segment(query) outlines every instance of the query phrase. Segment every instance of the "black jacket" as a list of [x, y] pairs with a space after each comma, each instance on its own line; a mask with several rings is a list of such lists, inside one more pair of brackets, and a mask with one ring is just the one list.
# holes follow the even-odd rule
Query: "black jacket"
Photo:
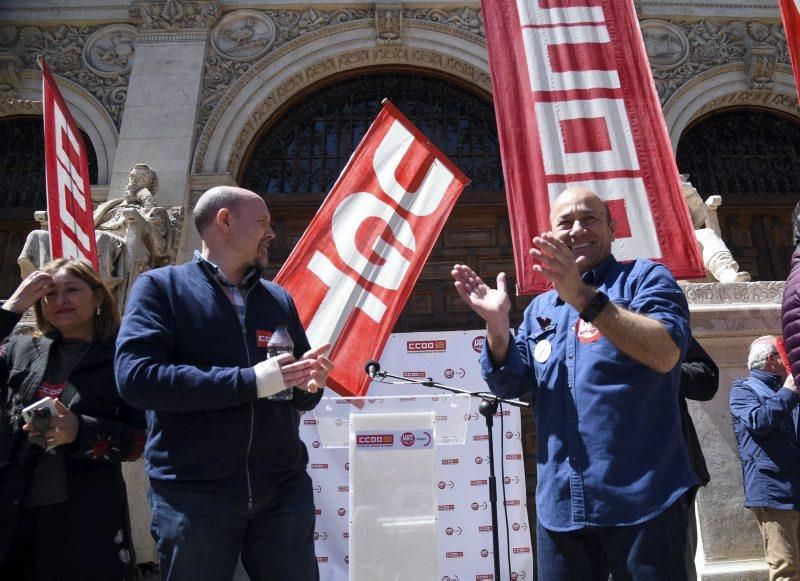
[[[62, 543], [82, 553], [101, 550], [94, 541], [99, 538], [106, 542], [119, 530], [126, 531], [125, 538], [130, 546], [127, 498], [120, 462], [135, 459], [141, 455], [145, 438], [145, 424], [144, 413], [125, 404], [117, 394], [113, 372], [114, 340], [95, 340], [69, 376], [60, 400], [79, 418], [79, 431], [75, 441], [67, 446], [65, 464], [66, 468], [70, 522], [75, 524], [73, 536]], [[4, 406], [0, 420], [0, 570], [17, 533], [22, 502], [34, 468], [43, 451], [28, 442], [27, 434], [22, 431], [22, 409], [33, 402], [46, 370], [49, 354], [61, 336], [56, 333], [42, 337], [23, 335], [12, 336], [0, 349], [0, 405]], [[20, 317], [16, 314], [0, 309], [0, 339], [7, 338]]]
[[688, 410], [686, 399], [701, 401], [711, 400], [717, 392], [719, 381], [719, 370], [715, 363], [698, 342], [692, 337], [681, 367], [680, 394], [681, 427], [688, 449], [691, 463], [703, 486], [707, 485], [710, 481], [710, 477], [696, 432]]

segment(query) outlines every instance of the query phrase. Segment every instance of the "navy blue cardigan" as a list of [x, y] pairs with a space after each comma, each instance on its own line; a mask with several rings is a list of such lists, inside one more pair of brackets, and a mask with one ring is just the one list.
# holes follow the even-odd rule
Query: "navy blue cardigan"
[[251, 498], [267, 494], [286, 478], [305, 470], [308, 459], [307, 451], [298, 434], [298, 410], [311, 410], [319, 401], [323, 393], [309, 394], [295, 388], [293, 401], [258, 400], [253, 365], [267, 357], [263, 331], [270, 332], [281, 322], [287, 323], [298, 358], [310, 348], [291, 297], [279, 285], [261, 280], [251, 287], [246, 302], [246, 327], [242, 329], [232, 303], [209, 273], [196, 261], [176, 266], [165, 267], [143, 273], [132, 288], [118, 338], [115, 368], [120, 395], [131, 405], [147, 410], [149, 433], [146, 449], [147, 469], [150, 478], [157, 481], [204, 482], [207, 489], [224, 491]]

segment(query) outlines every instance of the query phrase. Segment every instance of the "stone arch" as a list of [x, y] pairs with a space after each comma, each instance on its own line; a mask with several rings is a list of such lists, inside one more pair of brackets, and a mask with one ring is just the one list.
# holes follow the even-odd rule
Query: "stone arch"
[[[66, 101], [75, 120], [91, 141], [97, 157], [98, 169], [98, 184], [108, 184], [117, 145], [118, 133], [112, 118], [92, 94], [75, 83], [56, 75], [55, 78], [63, 97]], [[20, 83], [18, 93], [19, 98], [0, 102], [0, 117], [23, 115], [42, 115], [42, 77], [40, 72], [26, 70], [18, 73]]]
[[491, 93], [485, 42], [481, 37], [453, 27], [433, 22], [407, 19], [403, 23], [402, 45], [381, 45], [377, 44], [374, 22], [369, 20], [354, 21], [328, 27], [297, 38], [262, 58], [228, 89], [203, 129], [194, 157], [192, 168], [194, 173], [212, 174], [227, 173], [237, 176], [244, 154], [261, 129], [282, 106], [314, 86], [328, 82], [344, 74], [373, 67], [399, 67], [433, 71], [475, 86], [480, 92]]
[[757, 107], [776, 110], [800, 118], [800, 105], [797, 99], [797, 91], [791, 69], [788, 65], [778, 65], [773, 77], [773, 90], [752, 89], [752, 79], [748, 72], [748, 65], [744, 63], [735, 63], [714, 68], [694, 77], [679, 88], [664, 104], [663, 111], [673, 150], [677, 150], [678, 143], [685, 130], [693, 121], [711, 112], [732, 107]]

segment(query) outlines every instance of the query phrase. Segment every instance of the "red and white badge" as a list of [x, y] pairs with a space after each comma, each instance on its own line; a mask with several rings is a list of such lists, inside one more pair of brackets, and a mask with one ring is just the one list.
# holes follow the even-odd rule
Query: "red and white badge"
[[592, 323], [588, 323], [579, 317], [576, 323], [575, 330], [578, 339], [581, 343], [588, 344], [594, 343], [602, 337], [602, 333]]

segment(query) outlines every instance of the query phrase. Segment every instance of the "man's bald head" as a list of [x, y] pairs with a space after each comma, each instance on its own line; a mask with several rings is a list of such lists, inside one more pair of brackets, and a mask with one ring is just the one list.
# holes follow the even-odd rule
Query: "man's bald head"
[[195, 206], [194, 213], [194, 221], [196, 227], [202, 238], [204, 233], [213, 222], [215, 218], [221, 209], [225, 208], [234, 213], [241, 202], [248, 199], [261, 198], [256, 194], [246, 189], [230, 186], [217, 186], [206, 191], [198, 200]]
[[550, 219], [552, 225], [555, 225], [555, 219], [560, 209], [566, 204], [574, 204], [578, 202], [584, 202], [588, 205], [595, 208], [601, 215], [610, 221], [611, 215], [608, 205], [595, 193], [586, 187], [580, 186], [576, 186], [562, 191], [555, 199], [551, 207]]

